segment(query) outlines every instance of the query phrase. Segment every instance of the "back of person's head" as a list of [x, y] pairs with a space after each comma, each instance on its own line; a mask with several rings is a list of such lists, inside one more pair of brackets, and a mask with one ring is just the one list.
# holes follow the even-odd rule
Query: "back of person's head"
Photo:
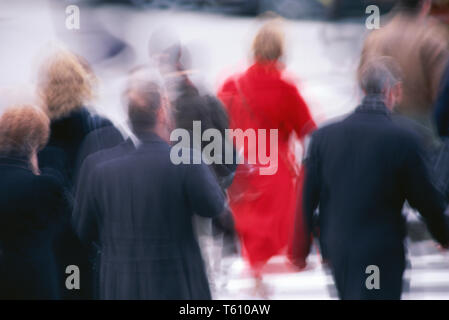
[[358, 71], [358, 81], [361, 88], [367, 95], [383, 95], [391, 88], [397, 84], [402, 82], [403, 77], [401, 69], [398, 63], [393, 58], [384, 56], [382, 57], [374, 58], [363, 64]]
[[129, 79], [126, 95], [128, 110], [128, 117], [132, 131], [138, 136], [154, 129], [157, 123], [159, 111], [163, 104], [163, 93], [157, 77], [152, 74], [151, 70], [142, 67], [134, 70]]
[[47, 110], [48, 115], [52, 120], [64, 117], [68, 115], [73, 111], [80, 108], [92, 98], [93, 94], [93, 83], [94, 83], [92, 70], [86, 66], [84, 60], [82, 61], [75, 55], [65, 49], [58, 48], [55, 52], [49, 55], [40, 66], [38, 73], [38, 85], [39, 93]]
[[198, 95], [187, 95], [189, 96], [184, 96], [178, 99], [174, 102], [173, 109], [175, 124], [177, 128], [182, 128], [188, 130], [193, 130], [193, 121], [201, 121], [202, 129], [209, 127], [210, 120], [209, 119], [209, 115], [206, 108], [205, 100], [202, 96]]
[[284, 54], [284, 34], [281, 28], [279, 21], [274, 20], [266, 23], [258, 32], [253, 42], [252, 50], [255, 61], [260, 62], [265, 62], [276, 61], [281, 58]]
[[0, 154], [10, 156], [30, 157], [32, 153], [41, 149], [46, 145], [49, 135], [49, 119], [43, 111], [30, 105], [21, 105], [8, 108], [0, 117]]

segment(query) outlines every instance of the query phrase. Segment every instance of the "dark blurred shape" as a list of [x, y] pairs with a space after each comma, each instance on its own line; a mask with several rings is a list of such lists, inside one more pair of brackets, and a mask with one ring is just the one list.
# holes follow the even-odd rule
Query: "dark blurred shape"
[[435, 120], [439, 136], [442, 137], [449, 137], [449, 65], [448, 65], [445, 72], [440, 85], [440, 89], [434, 108], [434, 120]]
[[431, 15], [435, 17], [441, 21], [446, 24], [449, 24], [449, 1], [445, 0], [436, 0], [432, 2]]
[[[304, 211], [309, 230], [313, 230], [318, 223], [322, 253], [331, 267], [340, 299], [400, 299], [403, 286], [402, 279], [405, 266], [405, 256], [404, 239], [406, 235], [406, 223], [402, 210], [405, 201], [420, 212], [434, 238], [446, 248], [449, 244], [449, 230], [444, 214], [445, 206], [444, 199], [435, 187], [428, 166], [427, 155], [420, 137], [409, 120], [390, 112], [401, 99], [401, 78], [393, 66], [397, 63], [392, 58], [385, 57], [371, 60], [362, 67], [359, 76], [360, 84], [366, 95], [362, 103], [354, 112], [344, 119], [317, 130], [313, 135], [306, 160], [304, 191]], [[367, 267], [373, 265], [380, 269], [381, 287], [371, 291], [367, 286]], [[313, 217], [319, 207], [318, 218]], [[384, 88], [380, 94], [378, 88]]]
[[395, 7], [397, 0], [357, 0], [358, 1], [350, 0], [331, 0], [329, 4], [326, 5], [326, 16], [332, 19], [352, 17], [360, 17], [367, 16], [366, 12], [366, 8], [371, 5], [377, 6], [380, 10], [380, 14], [385, 14]]
[[[187, 49], [183, 47], [176, 35], [164, 27], [155, 31], [152, 35], [149, 42], [149, 50], [150, 56], [156, 63], [164, 79], [168, 92], [168, 96], [171, 103], [175, 127], [185, 129], [192, 133], [194, 121], [201, 121], [201, 136], [206, 129], [218, 129], [222, 135], [222, 141], [228, 143], [225, 131], [229, 126], [228, 115], [221, 102], [211, 94], [201, 95], [199, 90], [189, 78], [190, 54]], [[212, 220], [213, 233], [216, 238], [223, 237], [223, 255], [237, 254], [236, 236], [232, 214], [229, 208], [225, 208], [223, 214]], [[210, 166], [224, 194], [232, 183], [237, 166], [236, 161], [237, 154], [233, 151], [233, 164], [220, 164], [214, 163]], [[223, 143], [222, 155], [225, 155], [225, 143]], [[201, 151], [207, 143], [202, 142]]]
[[[108, 126], [101, 128], [97, 129], [91, 132], [85, 137], [81, 146], [78, 153], [76, 167], [76, 173], [79, 174], [81, 166], [86, 158], [90, 155], [102, 150], [107, 149], [114, 147], [124, 141], [123, 135], [121, 133], [116, 127], [112, 126]], [[76, 184], [76, 178], [75, 181]]]
[[[229, 129], [229, 123], [228, 116], [221, 102], [216, 98], [210, 95], [202, 96], [198, 94], [189, 96], [181, 95], [174, 103], [174, 115], [176, 127], [188, 130], [191, 134], [193, 140], [193, 121], [201, 121], [201, 137], [207, 129], [215, 129], [219, 130], [222, 136], [223, 147], [221, 153], [224, 159], [226, 153], [226, 149], [225, 145], [230, 143], [224, 129]], [[229, 207], [226, 207], [221, 215], [212, 220], [213, 236], [216, 238], [221, 238], [223, 246], [221, 258], [237, 253], [237, 238], [232, 213]], [[210, 166], [221, 188], [224, 195], [226, 195], [227, 189], [231, 186], [237, 166], [236, 153], [233, 149], [233, 162], [229, 164], [224, 163], [213, 163]], [[208, 142], [202, 141], [200, 153]], [[190, 145], [194, 145], [192, 140]]]
[[[174, 116], [177, 129], [178, 128], [182, 128], [192, 132], [193, 128], [193, 121], [201, 121], [201, 137], [203, 132], [209, 129], [218, 129], [222, 134], [222, 141], [227, 141], [227, 137], [225, 133], [225, 129], [229, 128], [229, 124], [228, 117], [224, 108], [220, 101], [216, 98], [211, 96], [203, 96], [197, 95], [189, 97], [183, 96], [175, 101], [174, 110]], [[230, 164], [221, 163], [223, 164], [213, 163], [211, 166], [216, 176], [219, 183], [222, 187], [224, 191], [231, 185], [233, 176], [237, 166], [236, 161]], [[209, 143], [205, 141], [202, 141], [201, 150]], [[222, 154], [225, 155], [225, 145], [223, 142], [223, 147]]]
[[444, 195], [447, 201], [449, 202], [449, 64], [442, 79], [439, 94], [434, 107], [433, 118], [436, 124], [438, 134], [442, 142], [435, 154], [433, 166], [434, 175], [436, 184], [439, 189]]
[[366, 15], [366, 7], [370, 5], [378, 5], [382, 14], [389, 12], [393, 7], [397, 0], [376, 0], [372, 1], [366, 0], [265, 0], [108, 0], [91, 0], [91, 3], [96, 4], [110, 3], [115, 4], [130, 4], [142, 8], [166, 8], [175, 9], [198, 10], [209, 12], [216, 12], [228, 14], [235, 14], [247, 16], [254, 16], [270, 12], [291, 19], [322, 19], [327, 18], [334, 19], [352, 17], [361, 17]]

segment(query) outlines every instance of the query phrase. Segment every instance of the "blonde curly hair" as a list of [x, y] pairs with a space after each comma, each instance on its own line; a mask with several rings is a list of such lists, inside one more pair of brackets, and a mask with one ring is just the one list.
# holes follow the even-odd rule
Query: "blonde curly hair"
[[31, 105], [19, 105], [17, 106], [10, 107], [0, 116], [0, 154], [7, 155], [30, 156], [35, 151], [42, 149], [47, 143], [49, 135], [49, 128], [50, 120], [44, 112], [38, 108]]
[[44, 108], [51, 120], [57, 119], [67, 116], [73, 111], [80, 108], [86, 103], [93, 98], [93, 88], [96, 80], [91, 70], [87, 68], [83, 65], [84, 61], [81, 61], [79, 57], [64, 49], [59, 50], [45, 59], [39, 68], [38, 77], [38, 91], [43, 103]]

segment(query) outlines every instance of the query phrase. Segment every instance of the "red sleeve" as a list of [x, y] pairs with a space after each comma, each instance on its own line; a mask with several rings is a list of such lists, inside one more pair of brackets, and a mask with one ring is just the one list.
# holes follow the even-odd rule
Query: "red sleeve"
[[293, 86], [289, 86], [288, 90], [289, 90], [287, 105], [287, 112], [286, 110], [288, 124], [288, 128], [292, 131], [294, 130], [300, 139], [309, 134], [316, 129], [316, 125], [311, 115], [308, 107], [306, 103], [300, 94], [297, 88]]
[[229, 78], [231, 79], [226, 80], [222, 87], [219, 90], [217, 94], [218, 97], [224, 105], [226, 110], [229, 114], [231, 110], [230, 110], [232, 105], [232, 101], [236, 92], [235, 81], [233, 78]]

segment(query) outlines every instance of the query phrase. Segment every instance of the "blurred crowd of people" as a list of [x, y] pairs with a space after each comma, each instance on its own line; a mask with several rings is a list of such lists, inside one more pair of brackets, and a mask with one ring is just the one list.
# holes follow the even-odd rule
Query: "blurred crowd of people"
[[[360, 105], [347, 117], [318, 128], [305, 101], [283, 63], [285, 43], [281, 22], [275, 19], [266, 23], [255, 36], [252, 49], [253, 63], [249, 68], [226, 79], [215, 94], [202, 92], [190, 79], [190, 72], [181, 59], [184, 48], [179, 41], [167, 41], [169, 35], [160, 29], [149, 38], [149, 63], [130, 69], [123, 99], [131, 133], [127, 134], [111, 121], [92, 112], [87, 106], [95, 95], [98, 80], [88, 61], [60, 47], [43, 60], [38, 71], [36, 102], [10, 106], [0, 118], [0, 299], [211, 299], [211, 263], [203, 255], [197, 238], [205, 221], [211, 226], [213, 237], [223, 243], [219, 258], [241, 253], [250, 266], [255, 282], [255, 293], [269, 299], [270, 291], [263, 281], [263, 268], [273, 256], [284, 254], [295, 271], [305, 270], [313, 239], [317, 237], [323, 262], [331, 269], [340, 299], [400, 299], [405, 262], [406, 223], [402, 211], [405, 203], [420, 212], [433, 236], [443, 248], [449, 248], [449, 227], [444, 214], [449, 198], [449, 42], [446, 28], [428, 16], [432, 0], [402, 0], [387, 24], [366, 37], [357, 74], [358, 82], [364, 97]], [[233, 146], [233, 162], [174, 164], [171, 160], [171, 132], [178, 127], [193, 132], [194, 121], [201, 121], [201, 132], [217, 128], [225, 142]], [[241, 130], [278, 129], [278, 169], [273, 175], [261, 175], [258, 169], [266, 164], [248, 162], [248, 152], [258, 146], [248, 146], [248, 140], [234, 141], [225, 135], [228, 128]], [[380, 269], [380, 288], [366, 286], [366, 268], [373, 265]], [[204, 142], [195, 149], [183, 150], [195, 157], [208, 145]], [[79, 269], [79, 287], [71, 276], [70, 265]], [[298, 159], [295, 148], [299, 144], [306, 150], [303, 159]], [[269, 145], [271, 137], [259, 136]]]

